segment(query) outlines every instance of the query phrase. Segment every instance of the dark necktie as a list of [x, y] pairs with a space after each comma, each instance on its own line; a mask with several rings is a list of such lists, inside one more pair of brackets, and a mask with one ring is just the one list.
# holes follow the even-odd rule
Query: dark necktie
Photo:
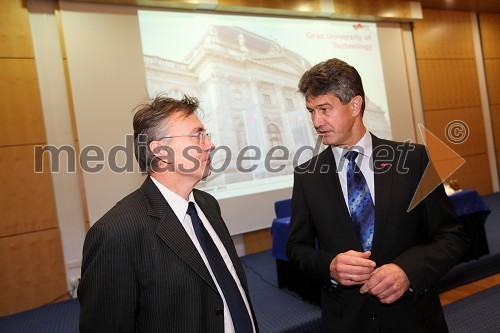
[[189, 202], [187, 213], [191, 218], [192, 223], [195, 233], [208, 260], [213, 273], [217, 280], [218, 284], [222, 291], [230, 312], [234, 327], [236, 333], [249, 333], [253, 332], [253, 328], [249, 313], [237, 285], [235, 280], [231, 274], [213, 240], [204, 226], [197, 213], [195, 206], [193, 202]]
[[365, 251], [371, 251], [374, 228], [375, 209], [368, 185], [363, 174], [355, 162], [358, 152], [354, 151], [350, 151], [345, 156], [349, 161], [347, 171], [347, 179], [348, 199], [349, 209], [351, 214], [351, 218], [363, 247]]

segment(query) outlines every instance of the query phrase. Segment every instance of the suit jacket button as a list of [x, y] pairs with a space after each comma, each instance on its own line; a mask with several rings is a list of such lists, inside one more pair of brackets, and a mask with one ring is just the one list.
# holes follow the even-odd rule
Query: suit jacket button
[[371, 313], [369, 316], [370, 319], [373, 320], [377, 319], [377, 315], [375, 313]]
[[217, 317], [222, 317], [223, 315], [223, 309], [217, 309], [215, 313]]

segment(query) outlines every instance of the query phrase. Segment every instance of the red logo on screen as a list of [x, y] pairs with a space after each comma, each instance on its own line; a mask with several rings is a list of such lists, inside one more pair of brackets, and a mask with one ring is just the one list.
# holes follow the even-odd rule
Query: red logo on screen
[[358, 30], [363, 28], [363, 25], [361, 23], [357, 23], [359, 24], [353, 25], [354, 30]]

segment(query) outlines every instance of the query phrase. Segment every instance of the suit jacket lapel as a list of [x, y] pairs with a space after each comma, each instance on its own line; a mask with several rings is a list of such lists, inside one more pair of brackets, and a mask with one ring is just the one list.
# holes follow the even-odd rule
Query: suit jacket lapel
[[[386, 227], [387, 217], [390, 207], [392, 188], [392, 182], [394, 173], [397, 169], [395, 161], [397, 161], [395, 154], [393, 155], [395, 158], [393, 162], [389, 162], [385, 159], [377, 158], [377, 147], [381, 147], [382, 143], [381, 140], [372, 134], [373, 152], [373, 165], [375, 189], [375, 225], [372, 246], [372, 253], [376, 254], [381, 245], [382, 237]], [[388, 149], [393, 149], [393, 146], [387, 146]]]
[[[326, 193], [326, 197], [327, 203], [325, 209], [332, 210], [326, 216], [332, 216], [332, 228], [340, 227], [341, 229], [340, 237], [346, 237], [347, 241], [354, 246], [354, 250], [362, 251], [362, 246], [351, 219], [350, 214], [345, 202], [337, 171], [336, 163], [334, 155], [329, 147], [318, 156], [318, 165], [320, 168], [319, 172], [321, 181], [320, 183], [324, 191], [319, 193]], [[321, 170], [323, 165], [328, 165], [328, 170]], [[340, 201], [336, 199], [340, 197]]]
[[215, 290], [217, 289], [209, 272], [201, 256], [183, 227], [159, 190], [150, 178], [148, 177], [142, 186], [141, 189], [148, 201], [149, 215], [158, 218], [159, 222], [156, 231], [156, 233], [177, 256], [189, 266], [209, 285]]

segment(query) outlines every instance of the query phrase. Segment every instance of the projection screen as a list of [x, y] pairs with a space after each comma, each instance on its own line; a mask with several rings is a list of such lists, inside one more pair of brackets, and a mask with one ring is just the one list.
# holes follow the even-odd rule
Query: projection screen
[[305, 109], [303, 99], [297, 92], [297, 83], [303, 73], [313, 65], [332, 57], [343, 59], [357, 68], [364, 80], [366, 99], [365, 122], [374, 134], [384, 138], [392, 138], [384, 84], [379, 84], [383, 74], [376, 24], [344, 21], [323, 21], [299, 19], [155, 11], [139, 11], [139, 22], [149, 96], [165, 93], [170, 96], [179, 97], [185, 94], [198, 97], [201, 101], [205, 126], [214, 133], [213, 140], [217, 147], [213, 155], [213, 173], [207, 180], [200, 183], [198, 187], [222, 199], [286, 188], [292, 185], [293, 167], [311, 157], [323, 148], [316, 143], [317, 136]]

